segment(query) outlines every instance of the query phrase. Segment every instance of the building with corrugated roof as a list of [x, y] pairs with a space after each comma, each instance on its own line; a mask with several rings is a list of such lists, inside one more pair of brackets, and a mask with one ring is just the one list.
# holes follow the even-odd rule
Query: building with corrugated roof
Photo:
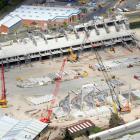
[[41, 121], [35, 120], [25, 120], [21, 121], [5, 116], [4, 116], [0, 118], [0, 140], [28, 140], [26, 139], [31, 140], [35, 140], [39, 138], [42, 132], [43, 133], [48, 128], [48, 124], [40, 122]]
[[3, 20], [0, 21], [0, 32], [3, 33], [10, 33], [14, 31], [21, 26], [22, 22], [22, 19], [20, 17], [16, 16], [11, 16], [10, 15], [6, 16]]
[[[13, 26], [13, 25], [17, 25], [21, 19], [23, 24], [27, 26], [38, 26], [44, 28], [42, 27], [50, 26], [54, 26], [67, 24], [72, 23], [81, 18], [81, 12], [80, 10], [76, 8], [72, 8], [56, 7], [51, 7], [35, 6], [23, 5], [16, 9], [3, 19], [0, 21], [1, 29], [0, 31], [3, 32], [8, 32], [8, 29], [11, 30], [9, 29], [16, 26]], [[12, 22], [14, 24], [12, 25], [11, 25]]]

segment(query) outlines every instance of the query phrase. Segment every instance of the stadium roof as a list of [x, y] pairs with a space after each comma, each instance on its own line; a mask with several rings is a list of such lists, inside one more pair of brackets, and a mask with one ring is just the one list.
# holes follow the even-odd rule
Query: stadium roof
[[56, 7], [50, 7], [34, 6], [29, 6], [23, 5], [21, 6], [9, 14], [9, 15], [14, 16], [18, 16], [23, 19], [34, 20], [38, 20], [45, 21], [59, 19], [68, 18], [74, 15], [76, 15], [80, 13], [80, 10], [78, 9], [72, 8]]
[[43, 123], [37, 120], [31, 120], [19, 121], [6, 116], [0, 118], [0, 139], [3, 140], [24, 140], [28, 139], [29, 140], [33, 140], [44, 128], [48, 126], [48, 124]]

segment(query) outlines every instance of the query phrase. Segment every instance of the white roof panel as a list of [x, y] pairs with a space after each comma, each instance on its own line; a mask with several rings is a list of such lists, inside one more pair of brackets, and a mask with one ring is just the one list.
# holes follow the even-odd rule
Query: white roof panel
[[8, 26], [6, 27], [10, 27], [14, 25], [20, 21], [21, 21], [21, 18], [17, 17], [19, 16], [14, 16], [14, 17], [3, 23], [3, 25]]
[[28, 6], [24, 5], [11, 12], [10, 15], [14, 16], [18, 16], [23, 19], [38, 20], [43, 20], [45, 21], [50, 20], [54, 20], [58, 18], [60, 19], [63, 18], [67, 18], [73, 15], [76, 15], [80, 13], [80, 10], [75, 8], [70, 8], [54, 7], [50, 7], [34, 6]]
[[0, 118], [0, 139], [3, 140], [12, 140], [10, 139], [19, 140], [26, 140], [28, 137], [28, 140], [33, 140], [44, 128], [48, 126], [48, 124], [40, 122], [41, 121], [35, 120], [30, 120], [20, 121], [7, 117], [3, 116], [5, 117]]
[[10, 15], [5, 16], [3, 19], [0, 20], [0, 27], [1, 25], [2, 24], [6, 22], [12, 18], [12, 16]]
[[0, 140], [13, 126], [17, 124], [18, 121], [8, 117], [4, 116], [5, 117], [0, 118]]

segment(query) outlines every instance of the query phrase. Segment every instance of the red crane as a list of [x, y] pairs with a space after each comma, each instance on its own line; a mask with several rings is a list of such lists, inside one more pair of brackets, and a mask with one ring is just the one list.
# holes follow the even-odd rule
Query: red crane
[[61, 79], [62, 81], [62, 76], [64, 69], [64, 67], [66, 63], [67, 59], [65, 59], [67, 58], [63, 59], [63, 62], [60, 70], [59, 75], [55, 80], [55, 87], [53, 93], [52, 93], [54, 98], [51, 102], [51, 106], [50, 109], [47, 110], [47, 117], [44, 117], [40, 119], [41, 122], [48, 123], [50, 122], [51, 117], [53, 110], [52, 109], [55, 103], [56, 99], [56, 97], [58, 93], [60, 87]]
[[1, 70], [1, 81], [2, 95], [0, 101], [0, 107], [3, 108], [7, 108], [7, 104], [6, 95], [5, 83], [4, 70], [4, 66], [2, 63]]

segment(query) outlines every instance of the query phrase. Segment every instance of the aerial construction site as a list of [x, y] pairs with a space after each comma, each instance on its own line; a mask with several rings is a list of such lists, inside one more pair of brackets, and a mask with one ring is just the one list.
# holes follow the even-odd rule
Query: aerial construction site
[[[0, 39], [0, 48], [1, 79], [0, 120], [1, 127], [0, 130], [0, 139], [5, 140], [9, 138], [9, 140], [18, 140], [22, 139], [35, 140], [61, 140], [78, 139], [84, 140], [89, 139], [93, 140], [99, 138], [104, 140], [117, 138], [127, 133], [124, 131], [131, 132], [140, 132], [140, 122], [136, 122], [137, 125], [133, 124], [128, 124], [134, 121], [139, 121], [140, 115], [140, 42], [140, 28], [131, 29], [129, 20], [124, 14], [116, 13], [119, 2], [116, 2], [112, 11], [116, 14], [109, 17], [99, 17], [93, 20], [82, 21], [88, 17], [80, 11], [78, 6], [69, 8], [51, 7], [47, 7], [39, 5], [21, 6], [0, 20], [0, 30], [1, 34]], [[40, 13], [48, 11], [52, 10], [53, 19], [48, 19], [52, 16], [44, 17], [39, 17]], [[17, 32], [17, 28], [24, 28], [28, 25], [27, 30]], [[27, 9], [32, 11], [32, 16], [28, 16]], [[66, 13], [61, 20], [61, 12]], [[58, 11], [57, 17], [53, 11]], [[26, 11], [21, 17], [22, 10]], [[81, 22], [75, 23], [78, 18]], [[33, 12], [39, 15], [35, 16]], [[118, 118], [112, 118], [113, 115]], [[31, 22], [32, 19], [36, 23]], [[131, 130], [135, 128], [135, 131]], [[103, 132], [104, 130], [109, 132]], [[17, 13], [19, 14], [17, 18]], [[40, 18], [45, 18], [44, 20]], [[65, 21], [65, 26], [63, 25]]]

